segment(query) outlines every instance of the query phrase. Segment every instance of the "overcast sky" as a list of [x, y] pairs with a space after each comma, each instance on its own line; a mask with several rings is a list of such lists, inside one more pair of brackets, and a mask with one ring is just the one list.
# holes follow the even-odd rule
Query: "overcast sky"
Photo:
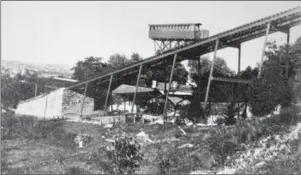
[[[301, 5], [301, 2], [295, 1], [283, 1], [267, 2], [261, 1], [245, 2], [241, 1], [235, 2], [226, 1], [222, 2], [190, 1], [142, 2], [129, 1], [119, 2], [113, 1], [109, 2], [97, 1], [69, 1], [71, 2], [48, 1], [43, 2], [33, 1], [29, 2], [5, 1], [1, 3], [1, 28], [2, 32], [1, 43], [2, 48], [1, 57], [2, 60], [15, 60], [34, 63], [67, 64], [75, 64], [77, 60], [82, 60], [86, 57], [91, 56], [103, 57], [106, 61], [110, 55], [114, 53], [120, 53], [130, 57], [132, 52], [138, 52], [142, 57], [146, 58], [154, 55], [154, 48], [153, 41], [148, 38], [148, 24], [157, 23], [178, 23], [199, 22], [203, 24], [203, 28], [208, 29], [211, 35], [233, 28], [258, 19], [276, 13]], [[254, 66], [259, 61], [263, 45], [263, 37], [242, 44], [242, 69], [249, 65]], [[237, 70], [237, 49], [229, 48], [218, 51], [218, 55], [226, 59], [228, 65], [233, 69]], [[297, 38], [301, 36], [301, 25], [291, 29], [291, 42], [294, 42]], [[273, 39], [280, 43], [286, 41], [286, 35], [281, 33], [277, 33], [269, 36], [269, 40]]]

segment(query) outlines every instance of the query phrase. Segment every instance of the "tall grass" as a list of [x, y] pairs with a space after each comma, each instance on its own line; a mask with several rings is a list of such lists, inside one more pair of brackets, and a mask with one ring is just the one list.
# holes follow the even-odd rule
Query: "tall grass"
[[1, 146], [1, 174], [5, 174], [8, 173], [8, 169], [7, 156], [8, 158], [7, 151], [3, 148], [5, 147]]
[[38, 141], [43, 141], [49, 144], [73, 149], [76, 146], [73, 140], [77, 135], [73, 133], [67, 133], [64, 128], [65, 121], [61, 120], [38, 120], [37, 118], [30, 116], [16, 116], [12, 113], [3, 113], [1, 116], [1, 130], [2, 128], [1, 137], [3, 139], [14, 139], [19, 138]]

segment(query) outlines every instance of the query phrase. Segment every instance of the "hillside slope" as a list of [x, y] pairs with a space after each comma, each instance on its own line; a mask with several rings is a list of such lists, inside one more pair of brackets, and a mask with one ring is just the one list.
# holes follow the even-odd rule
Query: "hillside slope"
[[221, 169], [217, 171], [201, 170], [194, 171], [189, 174], [210, 174], [214, 173], [219, 174], [277, 174], [297, 174], [301, 172], [301, 124], [300, 119], [297, 124], [292, 126], [285, 131], [282, 131], [277, 134], [264, 137], [256, 142], [244, 146], [246, 147], [245, 151], [240, 151], [232, 156], [227, 158], [226, 166]]

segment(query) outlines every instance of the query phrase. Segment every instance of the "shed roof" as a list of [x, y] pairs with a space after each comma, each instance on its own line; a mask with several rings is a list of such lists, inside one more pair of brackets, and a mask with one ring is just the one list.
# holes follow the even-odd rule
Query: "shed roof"
[[[129, 85], [125, 84], [123, 84], [121, 85], [112, 91], [113, 94], [130, 94], [135, 93], [136, 89], [136, 86]], [[153, 90], [154, 89], [143, 87], [138, 86], [137, 93], [143, 93], [152, 92]]]

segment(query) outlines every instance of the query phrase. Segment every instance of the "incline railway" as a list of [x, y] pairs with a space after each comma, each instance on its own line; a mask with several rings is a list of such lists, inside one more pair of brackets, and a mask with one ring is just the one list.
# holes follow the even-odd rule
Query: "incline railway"
[[[174, 71], [173, 72], [175, 64], [184, 60], [199, 60], [200, 56], [210, 52], [214, 52], [207, 89], [206, 91], [205, 104], [207, 103], [211, 81], [221, 81], [241, 83], [249, 83], [248, 81], [244, 80], [225, 79], [217, 77], [213, 77], [212, 75], [215, 59], [217, 54], [217, 50], [229, 47], [233, 47], [238, 49], [238, 73], [240, 70], [241, 43], [260, 37], [265, 36], [265, 42], [264, 40], [261, 61], [262, 64], [268, 35], [277, 32], [282, 32], [287, 34], [287, 42], [289, 42], [290, 30], [293, 27], [301, 24], [301, 8], [300, 6], [263, 18], [218, 34], [208, 37], [201, 38], [194, 42], [188, 42], [189, 44], [176, 45], [177, 47], [166, 50], [159, 54], [143, 60], [104, 74], [90, 78], [90, 79], [83, 81], [69, 87], [69, 89], [80, 88], [78, 87], [86, 84], [84, 94], [86, 95], [88, 83], [96, 81], [97, 84], [108, 83], [108, 91], [105, 103], [105, 110], [107, 104], [112, 82], [116, 78], [121, 78], [126, 75], [139, 73], [137, 77], [136, 92], [142, 69], [148, 69], [168, 64], [172, 64], [172, 68], [169, 80], [169, 84], [171, 84]], [[261, 67], [260, 65], [258, 77], [260, 77]], [[169, 87], [167, 90], [166, 101], [168, 97]], [[165, 113], [166, 103], [165, 101], [164, 115]], [[135, 102], [136, 91], [133, 102]], [[151, 24], [150, 27], [154, 27]]]

